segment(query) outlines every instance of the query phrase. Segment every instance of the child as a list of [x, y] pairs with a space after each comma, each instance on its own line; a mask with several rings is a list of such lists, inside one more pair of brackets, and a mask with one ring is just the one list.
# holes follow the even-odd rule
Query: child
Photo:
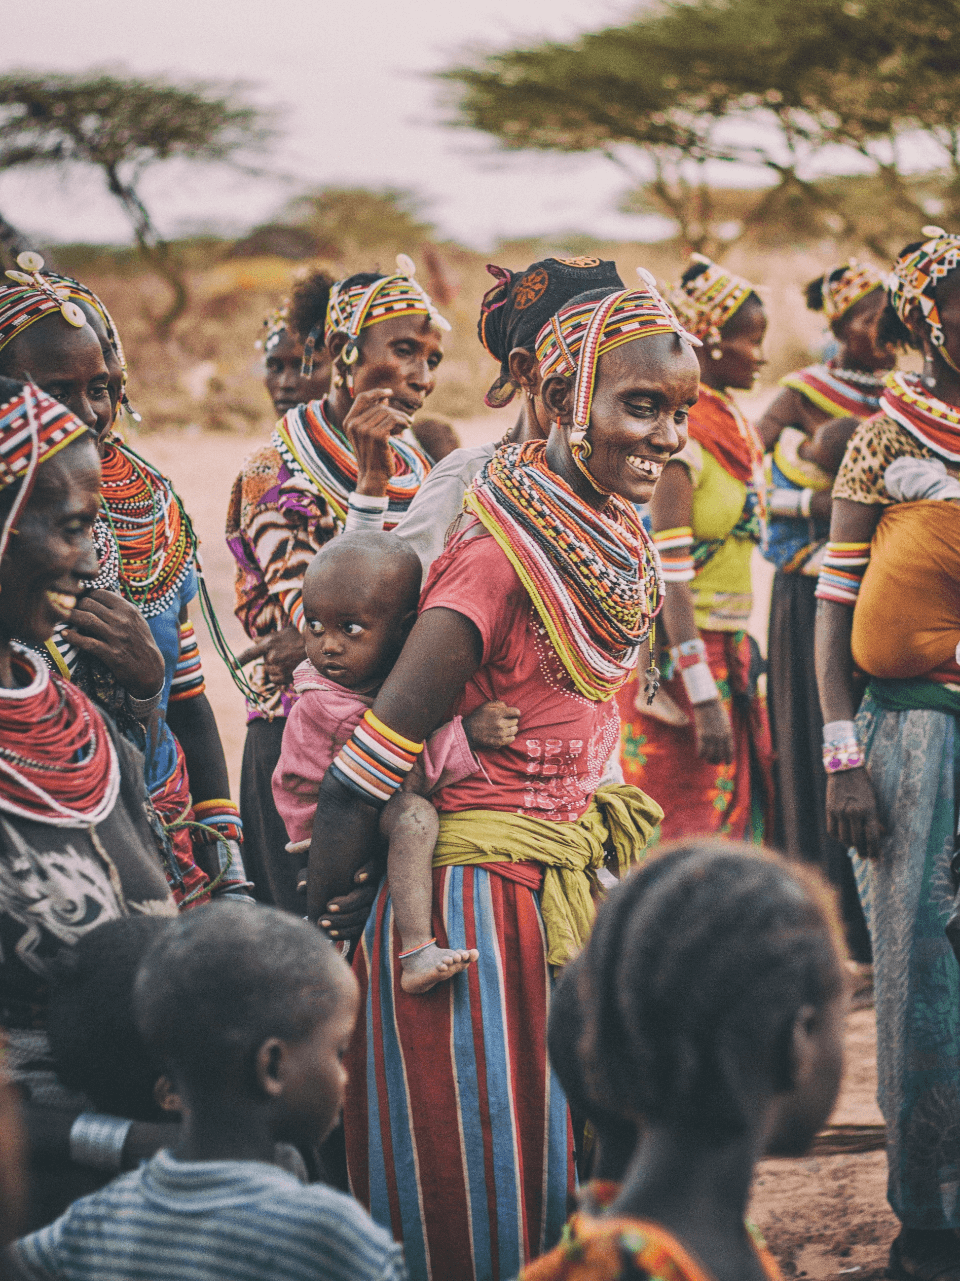
[[[285, 727], [280, 758], [273, 776], [274, 800], [290, 836], [289, 852], [308, 851], [319, 787], [328, 766], [356, 728], [397, 658], [416, 617], [422, 571], [419, 558], [394, 534], [367, 531], [344, 534], [327, 544], [312, 561], [303, 581], [304, 634], [307, 658], [293, 673], [298, 698]], [[516, 737], [519, 711], [490, 701], [462, 720], [458, 716], [428, 739], [418, 767], [384, 809], [379, 827], [389, 843], [387, 863], [393, 906], [401, 942], [402, 988], [419, 994], [456, 975], [479, 956], [475, 949], [440, 949], [430, 935], [432, 899], [431, 863], [440, 824], [435, 809], [423, 796], [480, 769], [473, 747], [493, 749], [508, 745]]]
[[289, 913], [248, 904], [223, 902], [204, 906], [170, 923], [145, 956], [136, 981], [134, 1000], [137, 1022], [148, 1049], [166, 1069], [183, 1107], [183, 1137], [173, 1151], [163, 1150], [138, 1169], [73, 1205], [59, 1220], [12, 1246], [9, 1259], [20, 1276], [67, 1278], [71, 1281], [129, 1281], [129, 1277], [190, 1277], [192, 1281], [253, 1281], [279, 1276], [294, 1281], [405, 1281], [402, 1251], [352, 1199], [321, 1184], [305, 1185], [271, 1163], [276, 1143], [314, 1144], [328, 1133], [340, 1111], [345, 1081], [341, 1060], [353, 1030], [358, 1002], [356, 983], [345, 963], [322, 933]]
[[601, 1105], [643, 1125], [638, 1144], [618, 1195], [601, 1217], [574, 1214], [558, 1247], [523, 1270], [520, 1281], [619, 1281], [640, 1276], [671, 1277], [676, 1281], [772, 1281], [780, 1275], [770, 1255], [752, 1240], [744, 1221], [754, 1166], [760, 1155], [795, 1156], [804, 1154], [834, 1106], [842, 1074], [842, 1037], [846, 1000], [840, 925], [826, 888], [816, 874], [740, 843], [693, 840], [667, 846], [608, 895], [581, 962], [587, 1025], [581, 1048], [584, 1072]]

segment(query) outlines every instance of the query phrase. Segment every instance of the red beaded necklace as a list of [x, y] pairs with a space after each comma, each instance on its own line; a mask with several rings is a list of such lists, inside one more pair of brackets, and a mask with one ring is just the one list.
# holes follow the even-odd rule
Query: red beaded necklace
[[0, 810], [30, 820], [58, 827], [87, 827], [101, 822], [112, 811], [119, 791], [120, 773], [116, 750], [101, 714], [84, 694], [73, 685], [52, 675], [36, 656], [18, 648], [13, 651], [13, 668], [26, 675], [27, 684], [13, 689], [0, 689]]

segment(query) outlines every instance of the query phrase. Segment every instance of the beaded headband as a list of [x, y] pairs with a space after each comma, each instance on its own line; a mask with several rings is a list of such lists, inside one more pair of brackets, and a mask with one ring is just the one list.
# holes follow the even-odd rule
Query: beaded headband
[[279, 342], [288, 327], [290, 303], [288, 298], [270, 313], [263, 321], [263, 326], [266, 331], [264, 337], [255, 343], [255, 349], [263, 351], [265, 356], [269, 355]]
[[944, 349], [945, 337], [934, 293], [937, 284], [960, 264], [960, 237], [948, 233], [936, 226], [924, 226], [921, 233], [928, 238], [918, 248], [900, 256], [887, 280], [888, 297], [901, 321], [908, 327], [915, 308], [919, 304], [921, 315], [929, 331], [931, 340], [950, 365], [954, 363], [948, 358]]
[[855, 259], [850, 259], [839, 278], [831, 280], [832, 271], [825, 274], [822, 281], [823, 312], [829, 322], [836, 321], [849, 311], [857, 302], [884, 284], [885, 276], [870, 263], [861, 263]]
[[[438, 328], [447, 331], [451, 329], [450, 323], [439, 313], [429, 295], [414, 279], [416, 268], [412, 260], [405, 254], [397, 254], [397, 274], [379, 277], [370, 284], [347, 286], [345, 282], [338, 282], [331, 287], [324, 334], [346, 333], [349, 340], [340, 357], [347, 366], [356, 363], [359, 357], [358, 337], [362, 329], [380, 322], [408, 315], [427, 315]], [[312, 331], [305, 345], [304, 362], [306, 367], [309, 352], [311, 368], [316, 332]]]
[[67, 323], [78, 330], [88, 323], [81, 308], [69, 300], [68, 291], [62, 286], [55, 286], [40, 273], [44, 263], [41, 255], [28, 251], [18, 255], [17, 264], [23, 270], [10, 270], [4, 274], [16, 284], [0, 286], [0, 351], [35, 322], [54, 312], [59, 312]]
[[598, 363], [600, 356], [626, 343], [655, 334], [673, 333], [696, 346], [702, 345], [698, 338], [685, 330], [656, 287], [654, 277], [642, 267], [637, 270], [642, 283], [640, 288], [614, 292], [597, 301], [573, 302], [560, 309], [539, 332], [536, 344], [536, 354], [542, 380], [554, 374], [576, 375], [574, 398], [573, 430], [585, 431], [589, 424]]
[[668, 295], [669, 302], [684, 325], [700, 338], [715, 346], [721, 342], [721, 329], [755, 290], [751, 282], [724, 269], [702, 254], [691, 254], [691, 263], [706, 263], [706, 269], [694, 279], [673, 288]]
[[16, 395], [0, 404], [0, 492], [24, 477], [24, 481], [0, 533], [0, 559], [5, 552], [10, 533], [30, 496], [37, 468], [45, 459], [87, 433], [89, 429], [65, 407], [28, 381]]

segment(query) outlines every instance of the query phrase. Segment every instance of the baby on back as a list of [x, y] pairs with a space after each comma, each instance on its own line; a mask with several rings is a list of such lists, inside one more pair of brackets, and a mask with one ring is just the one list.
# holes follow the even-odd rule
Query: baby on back
[[[311, 562], [303, 584], [304, 635], [307, 658], [293, 673], [298, 698], [285, 727], [280, 758], [273, 776], [273, 796], [290, 838], [289, 851], [305, 853], [309, 848], [320, 784], [327, 769], [363, 719], [397, 659], [416, 618], [422, 571], [419, 558], [394, 534], [368, 531], [344, 534], [326, 545]], [[402, 988], [410, 993], [424, 992], [478, 959], [476, 950], [440, 948], [430, 933], [432, 905], [432, 858], [440, 823], [428, 795], [473, 773], [481, 767], [473, 748], [495, 749], [508, 745], [516, 737], [519, 711], [491, 701], [464, 718], [457, 717], [437, 730], [427, 741], [418, 763], [383, 810], [379, 827], [388, 844], [387, 867], [394, 913], [401, 941]], [[351, 758], [350, 767], [367, 779], [381, 768], [374, 743], [369, 756]]]

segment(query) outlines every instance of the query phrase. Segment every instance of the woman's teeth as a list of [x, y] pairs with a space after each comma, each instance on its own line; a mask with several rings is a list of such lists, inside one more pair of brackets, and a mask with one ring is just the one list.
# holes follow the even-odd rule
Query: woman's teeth
[[45, 593], [48, 600], [57, 612], [65, 618], [68, 618], [77, 605], [77, 598], [75, 595], [49, 590]]
[[658, 479], [662, 472], [663, 468], [663, 463], [637, 456], [629, 456], [627, 460], [633, 468], [643, 475], [654, 480]]

